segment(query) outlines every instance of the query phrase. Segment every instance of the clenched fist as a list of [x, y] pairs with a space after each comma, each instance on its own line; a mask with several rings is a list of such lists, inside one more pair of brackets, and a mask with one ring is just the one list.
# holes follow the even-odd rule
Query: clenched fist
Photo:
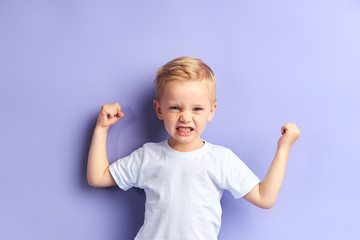
[[100, 127], [108, 128], [113, 125], [121, 119], [124, 115], [123, 111], [122, 113], [121, 111], [121, 107], [119, 103], [114, 103], [112, 104], [104, 104], [102, 107], [97, 120], [97, 126]]
[[278, 141], [278, 146], [281, 147], [285, 147], [290, 149], [299, 136], [300, 134], [300, 132], [295, 123], [286, 123], [281, 129], [281, 133], [282, 135]]

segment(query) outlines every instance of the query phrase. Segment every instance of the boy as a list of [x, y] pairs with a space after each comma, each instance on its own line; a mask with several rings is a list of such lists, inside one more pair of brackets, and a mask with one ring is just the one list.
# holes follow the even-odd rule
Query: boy
[[163, 120], [167, 132], [170, 136], [168, 140], [158, 143], [147, 143], [129, 155], [109, 165], [106, 152], [106, 138], [108, 129], [124, 116], [118, 103], [103, 105], [96, 124], [88, 158], [88, 181], [90, 185], [97, 187], [104, 187], [117, 185], [124, 190], [134, 187], [143, 188], [146, 194], [146, 207], [144, 224], [139, 231], [135, 239], [141, 240], [146, 239], [153, 240], [164, 239], [175, 240], [199, 239], [208, 240], [217, 239], [221, 223], [221, 211], [220, 200], [224, 189], [230, 190], [235, 198], [243, 197], [252, 204], [262, 208], [270, 208], [276, 200], [284, 175], [289, 152], [291, 147], [298, 137], [300, 133], [295, 124], [287, 123], [281, 129], [281, 137], [278, 142], [278, 148], [274, 159], [266, 176], [261, 183], [256, 176], [230, 149], [211, 144], [201, 139], [200, 135], [205, 129], [207, 122], [212, 120], [217, 106], [216, 99], [216, 81], [212, 70], [201, 60], [189, 57], [181, 57], [171, 61], [160, 68], [155, 79], [156, 89], [156, 99], [153, 103], [158, 119]]

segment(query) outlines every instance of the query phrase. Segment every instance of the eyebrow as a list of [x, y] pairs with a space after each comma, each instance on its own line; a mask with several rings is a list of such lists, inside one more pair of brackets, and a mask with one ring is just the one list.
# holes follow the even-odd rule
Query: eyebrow
[[201, 104], [198, 104], [194, 105], [194, 107], [198, 107], [205, 108], [208, 106], [206, 105]]
[[[181, 102], [179, 103], [175, 101], [170, 101], [172, 100], [168, 101], [168, 105], [183, 105]], [[208, 104], [202, 103], [198, 103], [200, 104], [196, 103], [194, 104], [193, 105], [193, 106], [200, 107], [206, 107], [207, 105]]]
[[[194, 109], [192, 108], [200, 108], [204, 109], [209, 108], [209, 106], [205, 104], [194, 104], [196, 105], [192, 105], [188, 108]], [[171, 107], [176, 106], [176, 107], [180, 107], [181, 109], [182, 105], [183, 104], [172, 103], [167, 104]]]

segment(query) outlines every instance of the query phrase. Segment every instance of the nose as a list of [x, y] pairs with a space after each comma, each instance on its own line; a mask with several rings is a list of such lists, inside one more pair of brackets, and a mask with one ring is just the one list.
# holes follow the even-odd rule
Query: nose
[[180, 114], [180, 119], [179, 117], [180, 122], [186, 123], [190, 122], [191, 118], [191, 113], [188, 111], [182, 111]]

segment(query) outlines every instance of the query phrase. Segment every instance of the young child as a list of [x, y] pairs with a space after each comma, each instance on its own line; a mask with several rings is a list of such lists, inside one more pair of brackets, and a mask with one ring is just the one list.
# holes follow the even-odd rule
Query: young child
[[89, 153], [87, 174], [89, 184], [95, 187], [104, 187], [117, 185], [124, 190], [134, 187], [143, 188], [146, 194], [146, 206], [144, 223], [135, 239], [142, 240], [173, 240], [177, 239], [186, 240], [195, 239], [208, 240], [217, 239], [221, 223], [221, 208], [220, 201], [224, 189], [229, 190], [235, 198], [243, 197], [252, 204], [262, 208], [269, 208], [274, 204], [284, 177], [286, 165], [290, 149], [300, 133], [295, 124], [287, 123], [281, 129], [281, 136], [278, 142], [278, 146], [274, 159], [266, 176], [262, 182], [231, 150], [205, 141], [200, 137], [207, 123], [212, 120], [217, 107], [216, 98], [216, 81], [212, 70], [201, 60], [189, 57], [180, 57], [169, 62], [159, 69], [155, 80], [156, 88], [156, 99], [153, 103], [158, 119], [163, 120], [167, 132], [170, 136], [168, 140], [158, 143], [147, 143], [126, 157], [118, 160], [109, 166], [106, 150], [106, 140], [108, 128], [117, 122], [124, 116], [118, 103], [103, 105], [96, 124]]

